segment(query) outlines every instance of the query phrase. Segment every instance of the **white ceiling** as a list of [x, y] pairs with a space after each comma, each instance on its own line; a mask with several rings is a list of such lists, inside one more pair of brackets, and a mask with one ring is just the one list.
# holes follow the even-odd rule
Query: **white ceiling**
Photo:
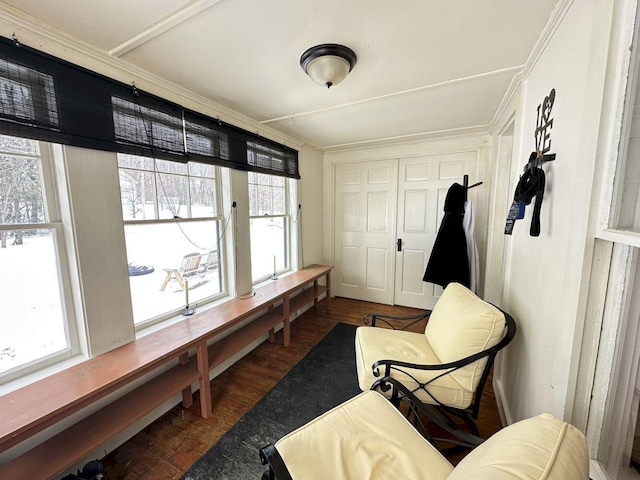
[[[409, 140], [441, 135], [485, 132], [513, 76], [520, 71], [554, 7], [557, 0], [215, 0], [3, 0], [7, 3], [73, 36], [280, 131], [323, 150], [378, 141]], [[359, 60], [344, 82], [328, 90], [315, 84], [300, 68], [299, 57], [308, 47], [323, 43], [341, 43], [354, 50]]]

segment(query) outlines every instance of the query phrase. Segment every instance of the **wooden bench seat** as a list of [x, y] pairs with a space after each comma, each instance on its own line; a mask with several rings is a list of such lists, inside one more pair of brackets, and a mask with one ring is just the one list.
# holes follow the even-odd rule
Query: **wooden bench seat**
[[[313, 265], [272, 282], [256, 290], [254, 296], [244, 299], [234, 299], [191, 316], [107, 353], [95, 357], [0, 397], [0, 453], [5, 451], [147, 374], [162, 368], [167, 370], [101, 409], [12, 460], [0, 465], [0, 479], [55, 478], [87, 455], [180, 392], [185, 406], [193, 404], [192, 384], [198, 382], [200, 390], [200, 411], [205, 418], [212, 415], [209, 371], [231, 357], [267, 332], [271, 341], [275, 339], [274, 328], [283, 323], [285, 347], [290, 343], [290, 314], [313, 302], [315, 306], [323, 294], [330, 302], [330, 278], [331, 266]], [[263, 311], [257, 318], [209, 346], [208, 341]], [[318, 280], [324, 277], [326, 285], [319, 285]], [[291, 299], [291, 294], [300, 293]]]

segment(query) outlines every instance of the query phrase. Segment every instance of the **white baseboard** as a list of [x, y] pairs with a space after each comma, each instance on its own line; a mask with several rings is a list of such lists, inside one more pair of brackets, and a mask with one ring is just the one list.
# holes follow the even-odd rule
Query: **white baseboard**
[[501, 421], [503, 427], [510, 424], [514, 423], [514, 419], [508, 407], [508, 402], [506, 402], [504, 397], [502, 385], [498, 378], [494, 375], [492, 384], [496, 401], [497, 406]]

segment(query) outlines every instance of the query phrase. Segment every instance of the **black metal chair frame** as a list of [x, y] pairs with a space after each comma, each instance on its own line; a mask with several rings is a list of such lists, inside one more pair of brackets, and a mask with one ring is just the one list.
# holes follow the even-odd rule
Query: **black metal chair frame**
[[259, 453], [261, 462], [263, 466], [269, 465], [269, 469], [263, 473], [262, 480], [293, 480], [290, 473], [287, 468], [285, 463], [273, 443], [261, 448]]
[[[387, 392], [391, 389], [391, 402], [398, 408], [402, 400], [406, 401], [409, 407], [407, 415], [413, 417], [413, 422], [416, 427], [420, 426], [427, 439], [431, 441], [439, 441], [451, 443], [456, 447], [469, 448], [474, 448], [485, 440], [480, 437], [475, 421], [478, 417], [482, 393], [497, 354], [502, 349], [512, 341], [516, 332], [516, 325], [514, 320], [510, 315], [503, 311], [505, 318], [505, 333], [500, 342], [493, 347], [459, 360], [445, 364], [429, 365], [416, 364], [392, 360], [380, 360], [375, 362], [372, 367], [374, 376], [383, 377], [371, 386], [372, 391], [379, 388], [382, 392]], [[488, 358], [479, 383], [474, 393], [474, 397], [470, 406], [465, 409], [459, 409], [442, 404], [428, 389], [430, 383], [452, 372], [484, 358]], [[449, 433], [454, 438], [444, 437], [433, 437], [419, 419], [418, 412], [422, 412], [432, 421]], [[422, 383], [404, 369], [443, 371], [427, 383]], [[418, 386], [411, 390], [400, 381], [392, 377], [392, 371], [400, 372], [416, 382]], [[396, 317], [379, 314], [370, 314], [365, 317], [365, 325], [370, 317], [374, 327], [375, 321], [381, 317], [394, 320], [412, 320], [418, 316], [402, 317]], [[417, 398], [415, 393], [420, 390], [424, 391], [435, 403], [425, 403]], [[469, 432], [461, 430], [454, 417], [461, 419], [468, 428]], [[422, 314], [421, 318], [425, 318], [428, 314]], [[391, 324], [383, 320], [387, 325]]]
[[[505, 334], [499, 343], [493, 347], [455, 362], [435, 365], [425, 365], [389, 360], [379, 360], [372, 365], [374, 376], [381, 377], [380, 369], [384, 369], [384, 375], [372, 385], [371, 390], [379, 389], [386, 393], [392, 388], [391, 401], [398, 408], [403, 400], [409, 407], [407, 415], [416, 428], [420, 428], [429, 442], [446, 442], [454, 445], [444, 453], [461, 449], [473, 449], [485, 440], [479, 436], [475, 420], [477, 420], [482, 393], [497, 354], [513, 340], [516, 332], [515, 320], [503, 310], [505, 317]], [[401, 368], [409, 368], [423, 370], [444, 370], [436, 379], [486, 357], [487, 361], [471, 405], [465, 409], [459, 409], [443, 405], [426, 388], [435, 378], [426, 383], [419, 382]], [[293, 480], [284, 461], [272, 443], [259, 450], [261, 464], [269, 467], [262, 476], [262, 480]], [[395, 330], [399, 330], [389, 320], [411, 321], [400, 330], [404, 330], [413, 324], [429, 316], [432, 311], [427, 311], [416, 315], [406, 316], [393, 316], [385, 314], [373, 313], [365, 315], [364, 320], [365, 324], [375, 326], [377, 321], [381, 321]], [[419, 413], [423, 413], [427, 418], [437, 424], [453, 437], [436, 437], [430, 433], [420, 418]], [[398, 380], [390, 376], [392, 370], [402, 372], [412, 378], [420, 385], [412, 391]], [[437, 404], [426, 404], [416, 397], [415, 392], [420, 389], [424, 390]], [[470, 431], [462, 430], [456, 422], [456, 418], [461, 419]]]
[[[414, 324], [430, 316], [432, 312], [431, 310], [427, 310], [419, 314], [404, 316], [393, 316], [382, 313], [369, 313], [364, 316], [364, 324], [375, 327], [377, 321], [381, 321], [390, 327], [395, 330], [405, 330]], [[401, 328], [396, 328], [398, 327], [387, 320], [404, 321], [412, 321]]]

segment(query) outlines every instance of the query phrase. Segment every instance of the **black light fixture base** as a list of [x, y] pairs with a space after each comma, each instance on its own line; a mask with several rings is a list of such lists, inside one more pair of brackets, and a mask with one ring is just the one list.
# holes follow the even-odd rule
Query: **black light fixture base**
[[350, 67], [349, 71], [351, 71], [357, 62], [357, 56], [351, 49], [345, 46], [337, 44], [321, 44], [307, 49], [302, 55], [300, 59], [300, 64], [304, 71], [308, 74], [307, 68], [310, 62], [319, 57], [330, 55], [340, 57], [344, 59], [349, 63]]

